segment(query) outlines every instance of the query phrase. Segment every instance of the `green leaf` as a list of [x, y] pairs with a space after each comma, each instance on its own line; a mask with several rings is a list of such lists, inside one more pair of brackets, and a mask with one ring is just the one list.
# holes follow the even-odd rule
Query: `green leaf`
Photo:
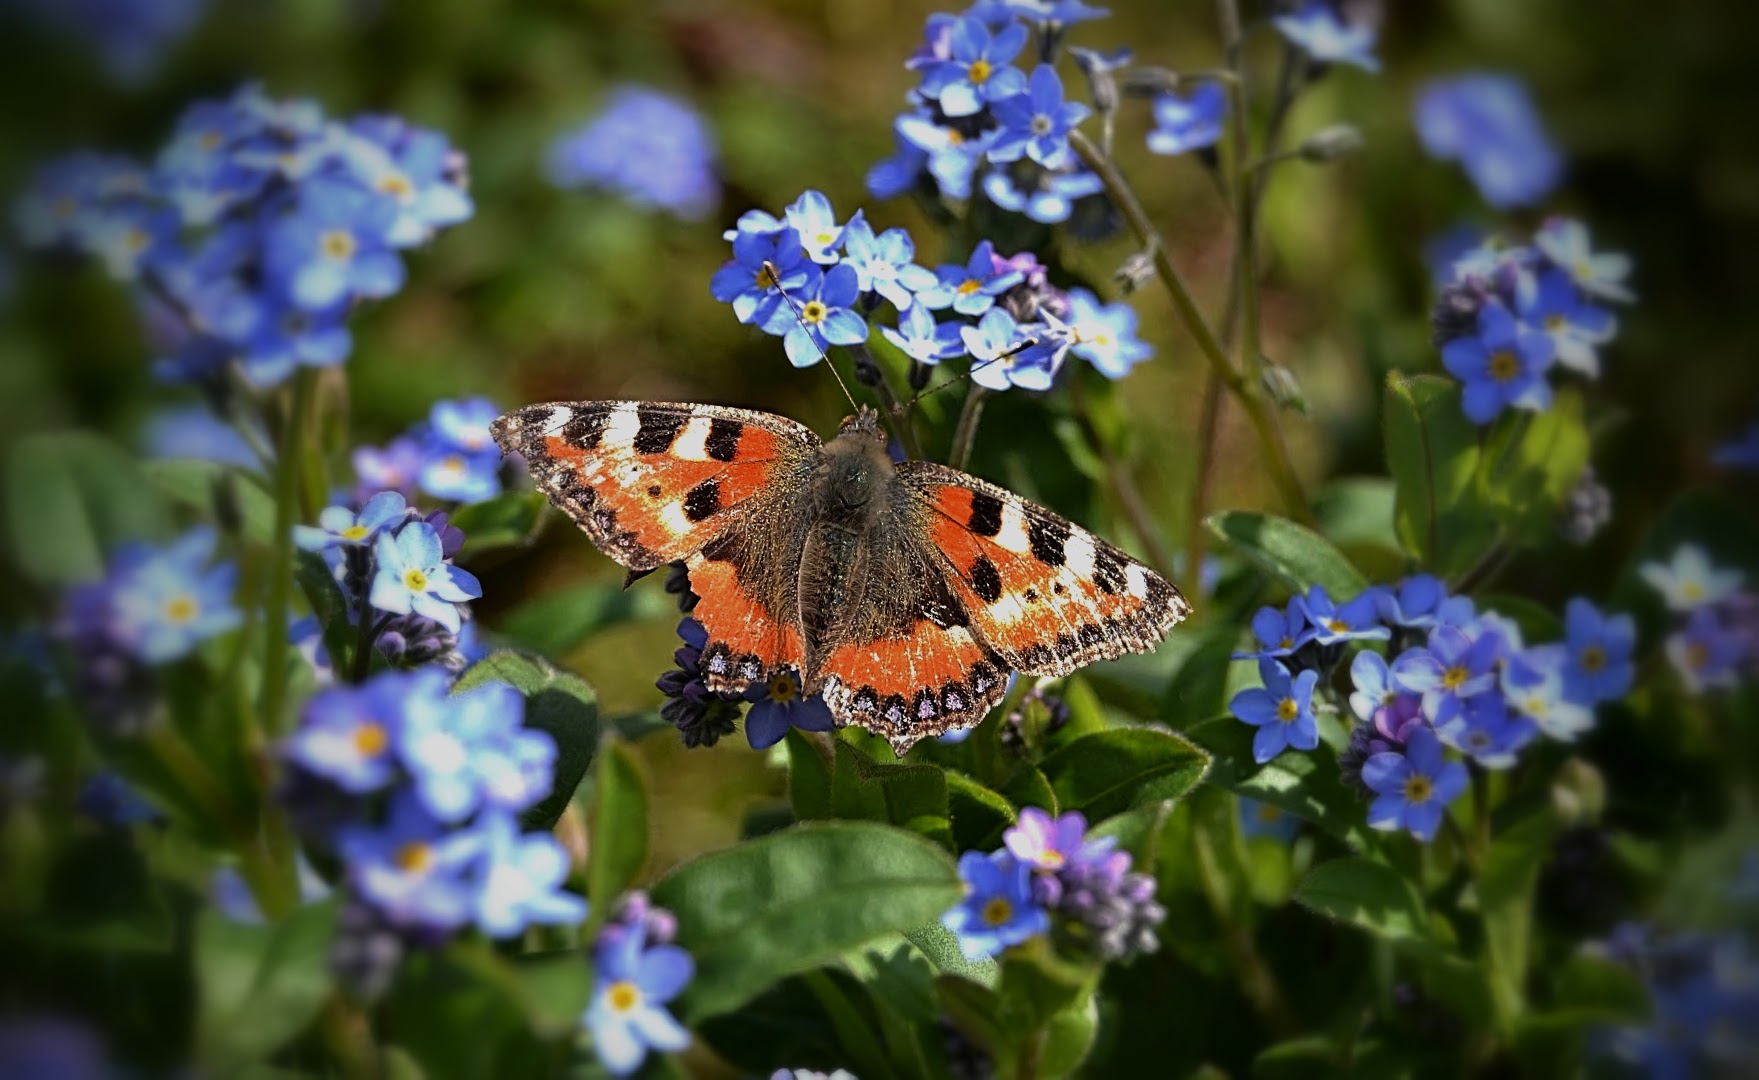
[[1042, 771], [1029, 763], [1021, 763], [999, 789], [1016, 807], [1036, 806], [1053, 815], [1060, 813], [1058, 798], [1050, 783]]
[[963, 889], [950, 857], [931, 841], [903, 830], [871, 822], [810, 822], [691, 860], [668, 873], [651, 889], [655, 903], [673, 910], [679, 921], [679, 942], [696, 958], [697, 976], [679, 1003], [679, 1014], [688, 1021], [734, 1009], [783, 976], [809, 969], [888, 932], [905, 932], [937, 918], [961, 899]]
[[1446, 577], [1470, 564], [1489, 541], [1494, 523], [1474, 506], [1474, 481], [1480, 462], [1479, 432], [1461, 411], [1459, 387], [1449, 379], [1433, 375], [1408, 376], [1392, 371], [1388, 376], [1384, 407], [1386, 458], [1396, 486], [1395, 528], [1404, 546], [1427, 567]]
[[845, 738], [835, 738], [831, 794], [831, 814], [837, 818], [886, 822], [920, 832], [950, 848], [952, 843], [945, 772], [936, 766], [879, 762]]
[[785, 743], [789, 759], [788, 779], [790, 804], [796, 818], [803, 821], [830, 817], [832, 779], [830, 758], [835, 746], [827, 746], [811, 736], [791, 727], [786, 734]]
[[1559, 825], [1549, 808], [1500, 831], [1486, 850], [1477, 881], [1478, 901], [1485, 933], [1486, 960], [1499, 1029], [1507, 1037], [1525, 1007], [1525, 992], [1533, 914], [1533, 900], [1541, 869], [1551, 856]]
[[169, 501], [206, 517], [214, 516], [217, 491], [224, 490], [232, 507], [237, 514], [241, 535], [251, 542], [266, 545], [273, 543], [276, 513], [273, 497], [258, 480], [239, 469], [214, 462], [194, 459], [172, 459], [143, 462], [141, 468], [154, 487]]
[[271, 1054], [301, 1032], [316, 1016], [332, 989], [328, 953], [336, 919], [333, 901], [302, 906], [275, 925], [247, 925], [233, 922], [214, 911], [204, 912], [196, 921], [194, 955], [200, 995], [197, 1041], [202, 1062], [216, 1076]]
[[1252, 511], [1225, 511], [1211, 516], [1205, 521], [1208, 528], [1261, 570], [1279, 579], [1295, 592], [1304, 592], [1312, 585], [1319, 585], [1340, 602], [1352, 598], [1366, 587], [1368, 582], [1340, 551], [1324, 538], [1304, 526], [1280, 517]]
[[1015, 810], [1005, 796], [954, 770], [947, 770], [944, 774], [953, 833], [956, 845], [960, 850], [989, 849], [997, 846], [1003, 831], [1014, 823]]
[[1101, 821], [1091, 827], [1089, 835], [1095, 837], [1113, 837], [1119, 848], [1132, 854], [1132, 870], [1144, 873], [1154, 873], [1166, 825], [1176, 805], [1169, 800], [1138, 807]]
[[1365, 858], [1349, 857], [1321, 863], [1296, 888], [1295, 899], [1307, 908], [1327, 918], [1354, 925], [1378, 937], [1396, 941], [1419, 942], [1428, 941], [1428, 925], [1424, 905], [1414, 886], [1391, 867]]
[[1328, 749], [1304, 753], [1284, 753], [1260, 766], [1254, 759], [1252, 745], [1255, 729], [1231, 717], [1220, 717], [1191, 729], [1190, 737], [1215, 755], [1208, 781], [1238, 795], [1277, 807], [1317, 826], [1360, 852], [1375, 847], [1374, 833], [1365, 826], [1362, 801], [1344, 787]]
[[904, 937], [925, 955], [938, 972], [962, 978], [986, 987], [994, 987], [1000, 970], [995, 960], [989, 957], [969, 958], [965, 956], [957, 935], [937, 920], [905, 932]]
[[1584, 422], [1582, 396], [1572, 388], [1559, 389], [1552, 407], [1540, 413], [1505, 414], [1495, 426], [1480, 466], [1481, 497], [1516, 542], [1536, 543], [1555, 534], [1564, 504], [1588, 462], [1590, 438]]
[[43, 909], [47, 921], [41, 936], [67, 946], [108, 952], [161, 951], [170, 949], [175, 941], [172, 920], [158, 884], [150, 872], [144, 854], [126, 829], [110, 829], [78, 837], [58, 852], [49, 875]]
[[163, 539], [172, 526], [163, 502], [131, 456], [119, 446], [98, 436], [79, 431], [26, 436], [17, 443], [7, 463], [3, 496], [8, 540], [19, 569], [30, 579], [45, 586], [63, 586], [101, 578], [108, 556], [123, 542]]
[[641, 762], [627, 743], [613, 736], [602, 741], [599, 750], [593, 794], [594, 805], [591, 824], [591, 842], [587, 874], [588, 895], [595, 919], [602, 921], [619, 895], [635, 881], [646, 861], [649, 837], [649, 809], [646, 784]]
[[1320, 532], [1373, 580], [1395, 579], [1403, 569], [1406, 556], [1395, 526], [1397, 489], [1390, 477], [1341, 477], [1330, 482], [1315, 496], [1313, 508]]
[[295, 576], [319, 625], [328, 654], [335, 663], [350, 657], [357, 644], [356, 630], [348, 621], [348, 600], [327, 563], [318, 552], [301, 550], [295, 552]]
[[1002, 954], [999, 986], [1000, 1016], [1005, 1028], [1016, 1033], [1031, 1032], [1043, 1027], [1064, 1010], [1084, 1007], [1097, 979], [1098, 972], [1085, 966], [1074, 965], [1061, 958], [1047, 937], [1034, 937]]
[[497, 634], [531, 651], [559, 657], [605, 628], [627, 621], [656, 617], [673, 609], [671, 598], [658, 588], [626, 589], [615, 583], [597, 582], [573, 585], [541, 595], [521, 604], [495, 623]]
[[487, 549], [522, 544], [531, 537], [540, 515], [547, 504], [547, 497], [540, 491], [513, 491], [479, 502], [462, 505], [450, 516], [450, 523], [464, 532], [465, 542], [463, 552], [466, 557]]
[[496, 681], [512, 685], [525, 699], [525, 727], [546, 732], [555, 740], [557, 751], [551, 795], [521, 815], [525, 829], [549, 829], [560, 816], [585, 774], [596, 751], [600, 736], [596, 693], [582, 680], [540, 658], [507, 650], [495, 652], [467, 669], [453, 688], [456, 693]]
[[1147, 803], [1179, 798], [1202, 780], [1210, 764], [1210, 754], [1174, 733], [1148, 728], [1123, 728], [1087, 735], [1072, 741], [1046, 757], [1041, 766], [1062, 810], [1080, 810], [1091, 820], [1102, 819]]
[[964, 1035], [993, 1058], [997, 1057], [1009, 1048], [1011, 1041], [1005, 1033], [1000, 1016], [1000, 1000], [992, 986], [979, 984], [958, 976], [942, 975], [934, 981], [936, 996], [944, 1013]]
[[1176, 730], [1184, 731], [1206, 718], [1214, 716], [1225, 707], [1229, 666], [1232, 654], [1237, 648], [1240, 635], [1239, 627], [1231, 621], [1219, 620], [1192, 633], [1175, 635], [1161, 647], [1162, 651], [1184, 649], [1187, 655], [1182, 659], [1168, 682], [1155, 713], [1155, 717]]

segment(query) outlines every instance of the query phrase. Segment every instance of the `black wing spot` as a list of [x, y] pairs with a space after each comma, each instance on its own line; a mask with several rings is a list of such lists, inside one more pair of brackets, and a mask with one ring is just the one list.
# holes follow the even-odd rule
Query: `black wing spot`
[[1001, 500], [993, 496], [978, 492], [973, 492], [968, 527], [979, 536], [992, 537], [998, 534], [1001, 528], [1001, 520], [1003, 505]]
[[1065, 548], [1071, 531], [1067, 523], [1045, 519], [1034, 519], [1029, 522], [1028, 535], [1031, 553], [1042, 563], [1052, 566], [1062, 566], [1065, 561]]
[[687, 415], [667, 409], [657, 408], [640, 404], [637, 408], [638, 428], [632, 444], [635, 452], [643, 454], [656, 454], [668, 451], [687, 421]]
[[1058, 581], [1053, 583], [1053, 592], [1058, 595], [1062, 595], [1066, 592], [1066, 588], [1062, 582]]
[[605, 405], [594, 405], [578, 409], [565, 424], [562, 431], [563, 438], [571, 445], [590, 450], [598, 447], [610, 418], [613, 407]]
[[1125, 573], [1122, 561], [1109, 552], [1102, 549], [1095, 554], [1093, 575], [1096, 584], [1104, 594], [1116, 595], [1125, 588]]
[[685, 517], [692, 522], [699, 522], [719, 512], [722, 507], [721, 495], [718, 480], [711, 477], [694, 486], [686, 495], [683, 504]]
[[647, 495], [651, 498], [658, 498], [663, 494], [663, 490], [660, 485], [654, 484], [647, 487]]
[[1024, 592], [1024, 597], [1027, 602], [1037, 602], [1039, 599], [1039, 594], [1037, 590], [1033, 588], [1029, 588]]
[[723, 462], [730, 462], [735, 459], [744, 426], [742, 422], [715, 416], [711, 421], [709, 433], [705, 443], [706, 452], [712, 459]]
[[1079, 642], [1084, 648], [1100, 645], [1105, 640], [1105, 633], [1100, 625], [1093, 623], [1087, 623], [1080, 627], [1077, 634]]
[[969, 578], [974, 592], [986, 603], [995, 603], [1002, 595], [1002, 582], [996, 566], [991, 560], [980, 555], [969, 571]]

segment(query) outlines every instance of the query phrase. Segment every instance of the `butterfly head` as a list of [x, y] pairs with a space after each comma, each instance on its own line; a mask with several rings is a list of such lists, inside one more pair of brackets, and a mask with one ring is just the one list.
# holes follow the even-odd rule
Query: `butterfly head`
[[870, 407], [862, 404], [854, 416], [845, 417], [839, 428], [838, 437], [853, 436], [859, 438], [870, 438], [884, 445], [887, 438], [878, 413]]

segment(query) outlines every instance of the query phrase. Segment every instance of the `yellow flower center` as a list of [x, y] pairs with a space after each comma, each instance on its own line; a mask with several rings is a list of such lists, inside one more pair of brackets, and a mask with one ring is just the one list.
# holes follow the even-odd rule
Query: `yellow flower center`
[[366, 527], [357, 523], [349, 526], [342, 530], [339, 535], [345, 540], [354, 541], [362, 540], [368, 535], [370, 530]]
[[1489, 374], [1498, 381], [1505, 381], [1515, 378], [1520, 372], [1520, 362], [1513, 352], [1506, 350], [1499, 350], [1491, 355], [1489, 363]]
[[456, 476], [466, 472], [466, 463], [459, 455], [449, 455], [441, 461], [440, 467], [449, 474]]
[[969, 69], [969, 80], [974, 84], [980, 84], [986, 81], [994, 71], [992, 65], [986, 59], [978, 59], [971, 63]]
[[1709, 666], [1710, 656], [1708, 647], [1703, 642], [1691, 642], [1685, 650], [1685, 660], [1688, 667], [1694, 670], [1701, 670]]
[[947, 128], [946, 133], [949, 145], [957, 147], [963, 145], [966, 140], [964, 136], [955, 129]]
[[1278, 648], [1281, 649], [1289, 649], [1293, 648], [1293, 640], [1291, 637], [1285, 636], [1280, 641]]
[[420, 842], [410, 842], [399, 848], [395, 856], [395, 863], [403, 871], [416, 874], [425, 873], [432, 864], [432, 851], [428, 845]]
[[1544, 324], [1546, 329], [1550, 332], [1556, 333], [1564, 329], [1567, 324], [1567, 320], [1561, 315], [1554, 314], [1546, 318]]
[[776, 287], [779, 283], [777, 278], [770, 265], [766, 262], [754, 275], [756, 285], [761, 289], [767, 290]]
[[339, 261], [351, 258], [356, 249], [356, 241], [351, 231], [344, 229], [334, 229], [326, 232], [321, 236], [320, 245], [323, 254], [330, 259]]
[[1408, 802], [1416, 804], [1428, 801], [1433, 793], [1433, 785], [1428, 777], [1420, 775], [1412, 775], [1405, 783], [1404, 793]]
[[1466, 682], [1470, 673], [1462, 666], [1449, 667], [1442, 675], [1442, 686], [1448, 690], [1457, 690]]
[[1521, 711], [1536, 719], [1543, 719], [1549, 710], [1547, 700], [1537, 695], [1531, 695], [1520, 704]]
[[149, 234], [138, 228], [131, 228], [124, 234], [123, 241], [124, 247], [128, 252], [137, 254], [143, 251], [149, 246], [151, 239]]
[[1040, 855], [1039, 864], [1043, 869], [1056, 870], [1062, 868], [1065, 864], [1066, 860], [1062, 852], [1052, 849], [1048, 849]]
[[1334, 633], [1347, 633], [1350, 629], [1348, 624], [1341, 620], [1334, 618], [1326, 622], [1327, 629]]
[[52, 206], [52, 213], [55, 218], [62, 220], [69, 219], [77, 212], [78, 206], [77, 202], [72, 198], [63, 196], [55, 200]]
[[389, 741], [387, 732], [379, 723], [369, 721], [356, 728], [352, 741], [356, 751], [366, 757], [375, 757], [380, 755], [387, 749]]
[[803, 321], [809, 324], [816, 324], [822, 322], [828, 314], [828, 307], [821, 301], [813, 300], [807, 302], [802, 309], [801, 316]]
[[1695, 604], [1704, 600], [1706, 594], [1703, 584], [1697, 581], [1688, 581], [1681, 586], [1681, 595], [1687, 602]]
[[428, 577], [422, 569], [416, 568], [410, 568], [403, 574], [403, 581], [406, 587], [412, 592], [425, 592], [428, 586]]
[[199, 611], [199, 606], [196, 600], [188, 594], [179, 594], [169, 599], [165, 604], [164, 613], [167, 620], [178, 624], [190, 622], [195, 618]]
[[1604, 650], [1599, 646], [1589, 646], [1583, 650], [1580, 656], [1580, 665], [1584, 671], [1592, 673], [1598, 672], [1604, 669], [1607, 659]]
[[1031, 119], [1030, 126], [1033, 133], [1040, 136], [1048, 134], [1053, 129], [1053, 121], [1048, 115], [1038, 114]]
[[982, 913], [982, 918], [987, 925], [995, 927], [1007, 924], [1012, 919], [1012, 905], [1005, 897], [994, 897], [985, 904]]
[[627, 1013], [637, 1007], [641, 1000], [640, 989], [632, 982], [624, 980], [612, 983], [607, 989], [606, 994], [608, 1003], [614, 1012]]
[[196, 141], [199, 149], [204, 152], [211, 152], [219, 148], [223, 141], [223, 137], [219, 132], [211, 131], [204, 131], [198, 136]]
[[799, 697], [800, 685], [791, 673], [779, 673], [769, 681], [768, 690], [771, 700], [784, 704], [791, 703]]
[[1283, 814], [1279, 808], [1268, 804], [1258, 804], [1254, 815], [1257, 821], [1263, 824], [1273, 824], [1281, 820]]
[[379, 180], [376, 186], [379, 191], [405, 202], [414, 195], [414, 186], [408, 178], [400, 173], [393, 173], [385, 176]]
[[976, 292], [980, 290], [982, 286], [982, 282], [977, 279], [967, 279], [959, 285], [957, 291], [962, 295], [968, 295]]
[[1278, 703], [1277, 710], [1278, 719], [1285, 724], [1294, 722], [1298, 718], [1300, 711], [1298, 703], [1291, 696], [1283, 699]]

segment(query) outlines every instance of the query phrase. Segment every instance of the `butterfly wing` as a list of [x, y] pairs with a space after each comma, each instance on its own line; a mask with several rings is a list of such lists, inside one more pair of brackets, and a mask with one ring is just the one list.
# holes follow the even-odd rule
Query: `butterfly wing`
[[501, 416], [491, 428], [503, 450], [523, 454], [538, 485], [610, 557], [634, 571], [647, 571], [674, 560], [685, 560], [693, 590], [703, 599], [694, 613], [710, 635], [702, 660], [708, 688], [738, 692], [785, 667], [803, 667], [792, 571], [788, 548], [799, 534], [790, 497], [821, 443], [806, 427], [772, 414], [695, 404], [605, 401], [533, 405]]
[[932, 546], [951, 593], [967, 612], [973, 633], [1010, 667], [1025, 674], [1062, 677], [1091, 662], [1150, 650], [1192, 609], [1173, 585], [1117, 548], [1055, 514], [991, 484], [935, 463], [912, 461], [898, 465], [898, 481], [917, 496]]

